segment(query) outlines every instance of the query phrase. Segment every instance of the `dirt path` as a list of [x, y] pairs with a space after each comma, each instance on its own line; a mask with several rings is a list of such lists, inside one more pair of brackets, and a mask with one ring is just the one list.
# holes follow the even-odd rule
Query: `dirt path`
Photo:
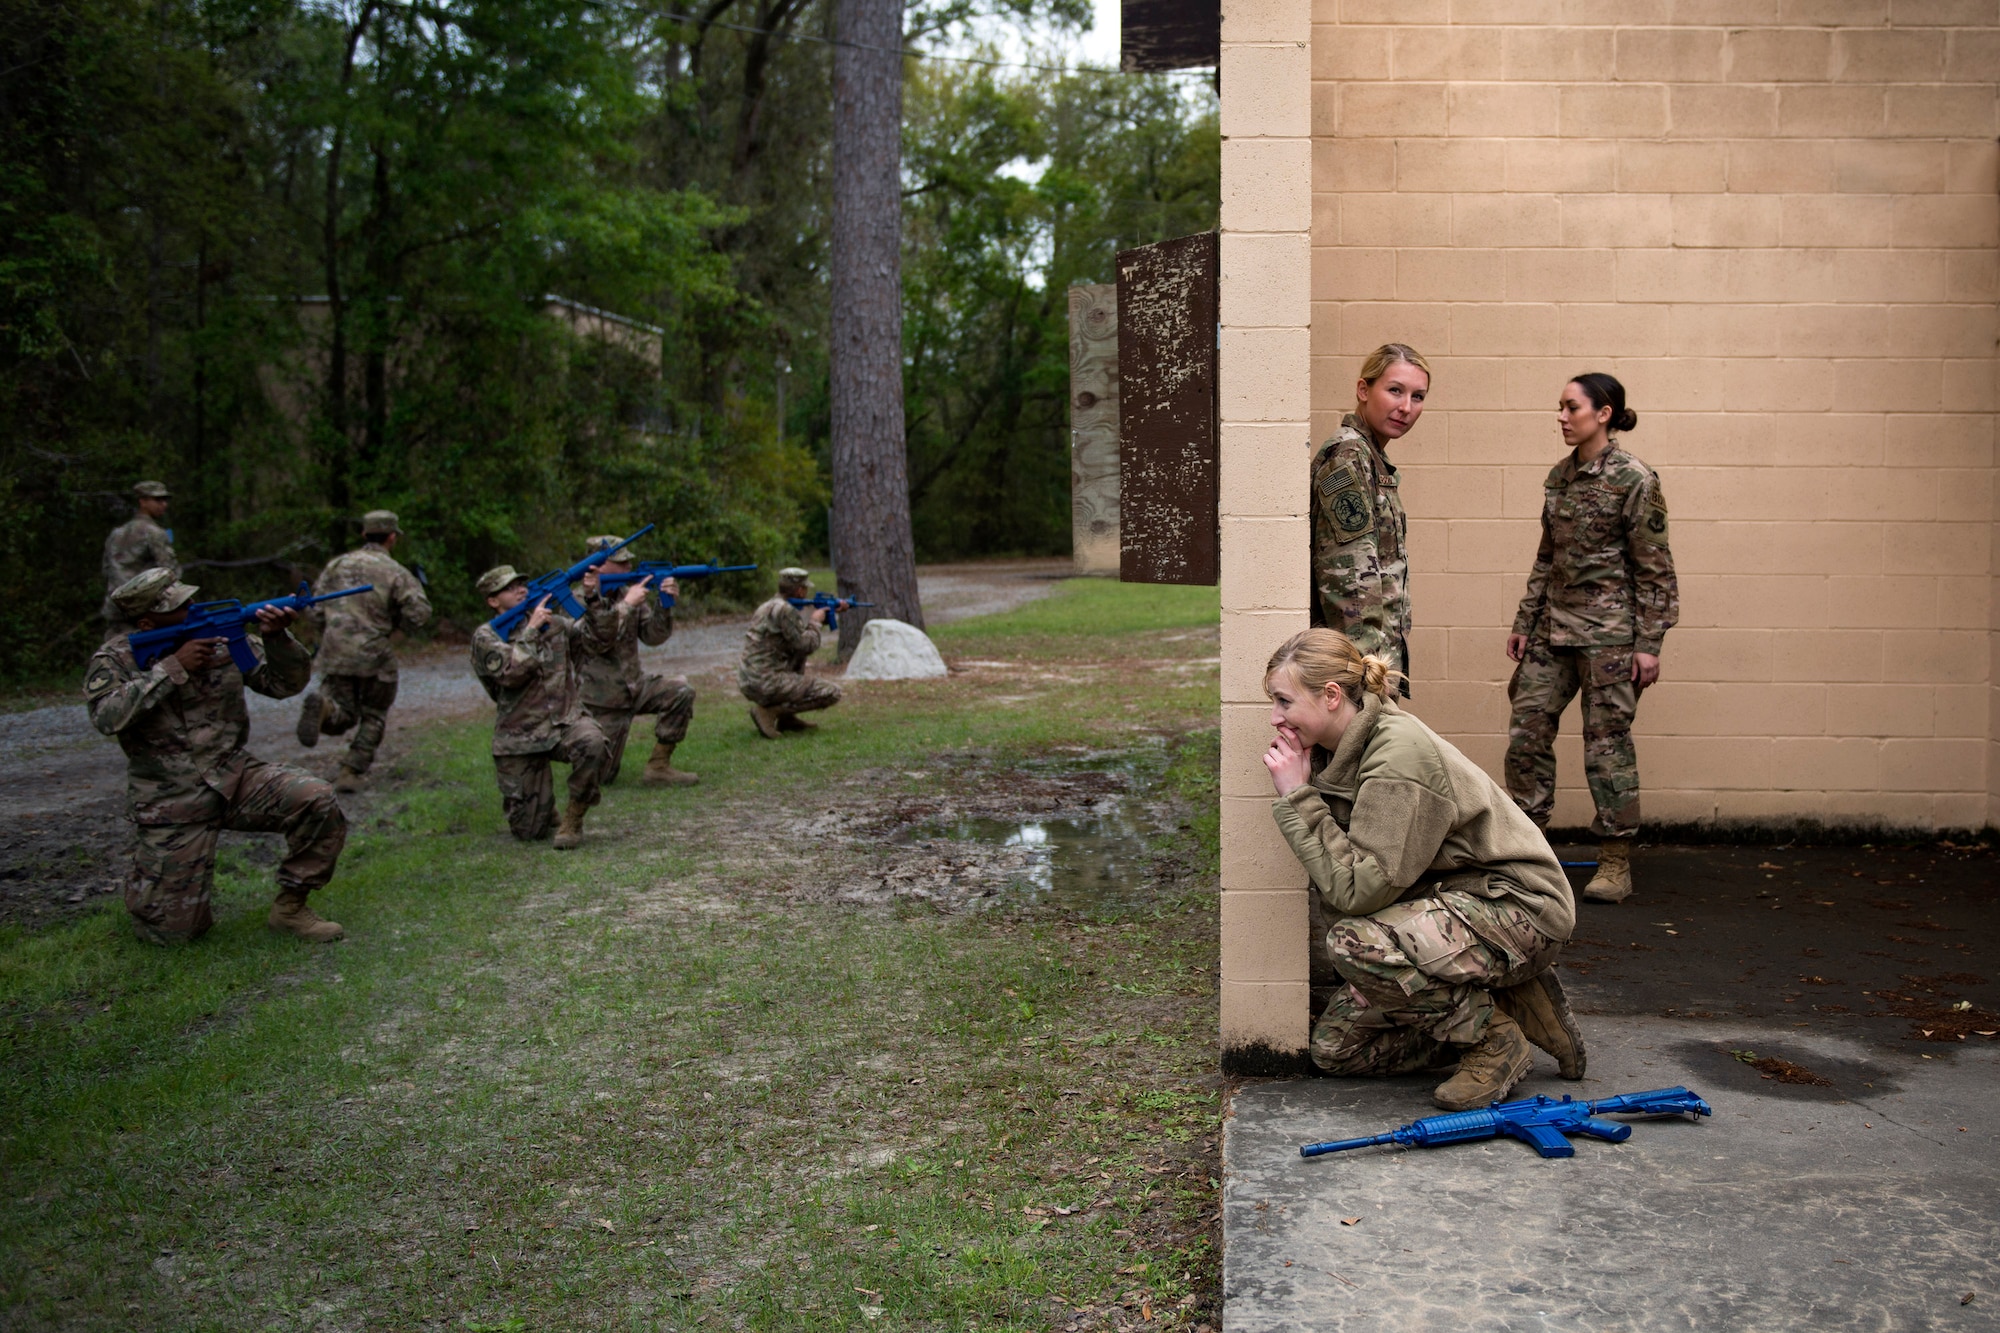
[[[120, 887], [129, 856], [130, 830], [123, 816], [124, 756], [113, 741], [94, 732], [81, 704], [65, 704], [0, 715], [0, 920], [30, 925], [47, 922]], [[1047, 594], [1072, 568], [1067, 559], [926, 566], [918, 574], [927, 623], [934, 625], [1006, 611]], [[476, 716], [491, 707], [465, 662], [463, 645], [438, 645], [404, 659], [398, 697], [376, 765], [376, 775], [392, 774], [414, 727], [439, 719]], [[698, 703], [695, 726], [701, 726], [703, 710], [739, 704], [730, 674], [737, 658], [747, 617], [707, 621], [683, 627], [662, 648], [644, 650], [649, 669], [694, 677], [704, 703]], [[259, 757], [332, 777], [343, 742], [328, 738], [314, 751], [299, 746], [293, 734], [298, 702], [250, 695], [251, 751]]]

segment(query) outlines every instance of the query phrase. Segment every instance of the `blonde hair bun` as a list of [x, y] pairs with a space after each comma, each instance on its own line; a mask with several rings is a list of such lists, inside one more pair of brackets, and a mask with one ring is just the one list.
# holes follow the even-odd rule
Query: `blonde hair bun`
[[1282, 667], [1291, 667], [1306, 690], [1318, 693], [1330, 682], [1338, 686], [1346, 697], [1358, 703], [1364, 695], [1372, 695], [1389, 702], [1392, 685], [1406, 677], [1379, 656], [1363, 654], [1345, 634], [1323, 627], [1314, 627], [1296, 634], [1282, 644], [1270, 657], [1264, 677], [1268, 691], [1270, 677]]

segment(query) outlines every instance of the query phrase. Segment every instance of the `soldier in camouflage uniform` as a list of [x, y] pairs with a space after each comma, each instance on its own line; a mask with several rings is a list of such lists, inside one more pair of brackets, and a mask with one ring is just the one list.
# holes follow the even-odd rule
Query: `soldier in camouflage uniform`
[[1312, 622], [1346, 634], [1363, 652], [1380, 657], [1402, 674], [1399, 689], [1409, 697], [1411, 607], [1408, 593], [1407, 524], [1400, 497], [1397, 470], [1386, 458], [1386, 444], [1407, 434], [1421, 415], [1430, 384], [1429, 368], [1417, 351], [1400, 344], [1386, 344], [1366, 358], [1357, 385], [1357, 406], [1313, 460], [1310, 491], [1313, 577]]
[[[638, 645], [662, 646], [673, 633], [673, 610], [665, 600], [678, 595], [677, 580], [666, 578], [653, 595], [634, 606], [619, 608], [613, 644], [602, 650], [589, 643], [578, 643], [582, 707], [606, 735], [609, 751], [604, 784], [616, 781], [631, 726], [637, 715], [656, 714], [654, 747], [640, 780], [648, 784], [695, 785], [700, 777], [672, 767], [673, 752], [686, 735], [692, 716], [696, 693], [684, 677], [644, 672]], [[602, 573], [629, 573], [639, 559], [628, 546], [599, 566]], [[619, 545], [620, 537], [600, 534], [587, 540], [588, 554]]]
[[[279, 891], [266, 924], [314, 942], [341, 939], [342, 927], [319, 917], [307, 904], [308, 893], [329, 883], [345, 840], [346, 823], [329, 784], [302, 771], [257, 760], [243, 749], [249, 730], [244, 688], [278, 699], [296, 694], [310, 678], [311, 658], [286, 629], [297, 613], [265, 609], [249, 639], [262, 662], [245, 678], [219, 639], [192, 640], [140, 670], [124, 634], [103, 643], [87, 667], [85, 689], [89, 717], [98, 731], [116, 738], [128, 758], [128, 813], [136, 827], [135, 863], [126, 883], [125, 902], [140, 938], [159, 944], [196, 939], [212, 925], [211, 894], [216, 845], [222, 829], [285, 833], [288, 853], [277, 869]], [[113, 591], [116, 609], [139, 629], [161, 628], [184, 621], [196, 588], [177, 582], [172, 569], [145, 570]]]
[[753, 615], [738, 673], [740, 691], [751, 704], [750, 717], [761, 736], [775, 740], [781, 732], [807, 730], [812, 726], [796, 714], [831, 707], [843, 697], [839, 684], [805, 675], [805, 663], [819, 647], [826, 614], [823, 608], [803, 610], [791, 606], [786, 598], [812, 596], [812, 586], [807, 570], [791, 566], [779, 572], [778, 595], [760, 606]]
[[107, 593], [102, 609], [109, 634], [127, 633], [132, 627], [115, 606], [110, 594], [138, 574], [152, 568], [165, 568], [177, 575], [181, 571], [172, 544], [172, 532], [160, 524], [167, 514], [171, 494], [162, 482], [148, 480], [136, 483], [132, 489], [137, 511], [131, 520], [111, 531], [105, 542], [102, 571]]
[[316, 662], [322, 684], [305, 697], [295, 733], [300, 744], [312, 749], [322, 734], [338, 736], [352, 729], [355, 734], [340, 762], [336, 791], [356, 792], [375, 758], [398, 687], [398, 664], [391, 641], [392, 632], [422, 627], [433, 611], [419, 580], [392, 556], [401, 534], [396, 513], [377, 509], [362, 516], [363, 545], [330, 561], [322, 572], [316, 592], [325, 594], [372, 584], [373, 592], [313, 606], [308, 612], [320, 632]]
[[[643, 587], [635, 585], [618, 604], [597, 597], [595, 570], [585, 576], [586, 615], [579, 621], [549, 610], [544, 599], [505, 642], [488, 622], [473, 632], [470, 651], [473, 670], [498, 709], [491, 749], [509, 828], [516, 838], [529, 842], [549, 837], [555, 821], [552, 761], [570, 765], [567, 806], [554, 832], [553, 847], [565, 850], [581, 845], [584, 816], [598, 801], [609, 748], [601, 728], [579, 707], [579, 644], [606, 652], [612, 644], [619, 607], [632, 605], [645, 596]], [[511, 610], [525, 599], [528, 580], [508, 564], [483, 573], [475, 585], [495, 612]]]
[[1571, 698], [1582, 691], [1586, 778], [1597, 813], [1591, 827], [1601, 840], [1599, 868], [1583, 895], [1597, 901], [1618, 902], [1632, 893], [1629, 858], [1640, 820], [1639, 784], [1631, 730], [1639, 693], [1657, 678], [1663, 637], [1678, 619], [1677, 582], [1669, 545], [1667, 506], [1656, 473], [1621, 447], [1615, 435], [1637, 425], [1620, 383], [1609, 375], [1589, 373], [1566, 385], [1559, 409], [1559, 424], [1572, 452], [1551, 471], [1545, 483], [1541, 541], [1506, 647], [1518, 665], [1509, 686], [1512, 714], [1505, 772], [1510, 795], [1539, 826], [1547, 828], [1555, 799], [1556, 771], [1553, 750], [1560, 716]]

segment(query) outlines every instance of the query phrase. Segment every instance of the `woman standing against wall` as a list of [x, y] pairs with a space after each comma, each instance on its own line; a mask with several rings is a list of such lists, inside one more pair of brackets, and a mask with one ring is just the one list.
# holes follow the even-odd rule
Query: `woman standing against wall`
[[1410, 610], [1406, 546], [1407, 524], [1400, 498], [1397, 470], [1386, 458], [1386, 445], [1408, 433], [1421, 415], [1430, 387], [1430, 371], [1421, 354], [1404, 344], [1390, 343], [1377, 348], [1364, 362], [1356, 388], [1357, 405], [1313, 460], [1311, 480], [1313, 623], [1345, 633], [1363, 653], [1383, 658], [1399, 676], [1403, 696], [1408, 697]]
[[1589, 373], [1567, 383], [1558, 404], [1558, 424], [1569, 454], [1546, 479], [1540, 546], [1505, 650], [1517, 665], [1509, 686], [1512, 714], [1505, 771], [1510, 796], [1546, 831], [1555, 798], [1556, 769], [1552, 750], [1561, 714], [1571, 698], [1582, 692], [1585, 769], [1596, 813], [1591, 828], [1601, 840], [1599, 865], [1583, 896], [1601, 902], [1619, 902], [1632, 893], [1629, 857], [1640, 819], [1639, 785], [1631, 731], [1638, 695], [1658, 678], [1662, 639], [1678, 618], [1678, 588], [1668, 541], [1668, 511], [1656, 473], [1621, 447], [1616, 436], [1637, 426], [1621, 383], [1609, 374]]

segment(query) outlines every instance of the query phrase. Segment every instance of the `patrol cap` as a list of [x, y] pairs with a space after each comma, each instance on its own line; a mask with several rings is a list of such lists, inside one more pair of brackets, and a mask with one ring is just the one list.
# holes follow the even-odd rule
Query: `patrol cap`
[[164, 483], [152, 480], [143, 480], [134, 484], [131, 489], [134, 496], [138, 498], [157, 499], [170, 499], [170, 492]]
[[778, 580], [780, 584], [803, 583], [810, 583], [810, 575], [808, 570], [800, 567], [793, 566], [781, 569], [778, 574]]
[[483, 573], [476, 582], [476, 590], [483, 596], [490, 597], [495, 596], [516, 582], [526, 582], [526, 576], [519, 574], [511, 564], [502, 564]]
[[127, 615], [135, 619], [144, 615], [169, 613], [188, 603], [198, 590], [197, 586], [179, 582], [174, 571], [163, 567], [154, 567], [135, 575], [112, 592], [110, 601]]
[[365, 513], [361, 520], [361, 529], [364, 535], [400, 533], [398, 517], [393, 511], [379, 509]]
[[[614, 534], [599, 534], [586, 539], [586, 554], [592, 555], [618, 545], [622, 538]], [[628, 545], [611, 558], [618, 560], [636, 562], [638, 557], [634, 546]]]

